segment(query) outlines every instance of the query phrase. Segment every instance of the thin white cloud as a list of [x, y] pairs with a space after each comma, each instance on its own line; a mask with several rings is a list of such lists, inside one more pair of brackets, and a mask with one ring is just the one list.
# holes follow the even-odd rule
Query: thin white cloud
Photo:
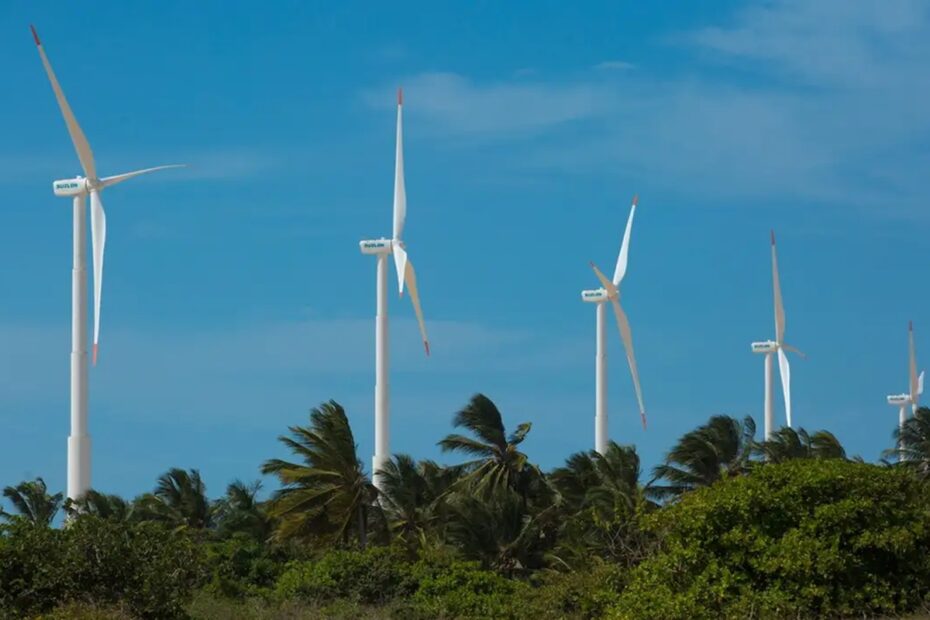
[[635, 68], [634, 64], [621, 60], [606, 60], [595, 65], [595, 69], [610, 71], [627, 71]]
[[[480, 142], [507, 141], [510, 151], [500, 158], [515, 175], [532, 168], [549, 173], [589, 174], [618, 170], [647, 184], [710, 200], [794, 200], [856, 207], [878, 213], [908, 217], [926, 212], [925, 168], [913, 162], [923, 162], [930, 137], [930, 72], [930, 4], [916, 0], [776, 0], [735, 12], [730, 22], [702, 28], [675, 39], [693, 61], [675, 74], [640, 71], [600, 71], [557, 80], [495, 80], [484, 82], [449, 73], [425, 73], [408, 80], [417, 99], [410, 113], [425, 116], [432, 126], [452, 137], [467, 135]], [[604, 68], [623, 61], [605, 61]]]

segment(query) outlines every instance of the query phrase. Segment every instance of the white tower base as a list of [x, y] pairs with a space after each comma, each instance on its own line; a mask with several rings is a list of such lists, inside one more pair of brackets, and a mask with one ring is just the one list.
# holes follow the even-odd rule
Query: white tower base
[[764, 360], [764, 439], [767, 441], [771, 439], [774, 432], [773, 394], [772, 389], [772, 353], [766, 353]]
[[73, 201], [73, 259], [72, 282], [72, 342], [70, 383], [71, 389], [70, 417], [71, 427], [68, 443], [68, 480], [67, 497], [75, 500], [84, 495], [91, 487], [91, 441], [88, 432], [88, 383], [86, 238], [85, 195], [77, 195]]
[[372, 480], [377, 489], [381, 490], [379, 472], [390, 458], [389, 437], [389, 408], [388, 353], [387, 296], [387, 253], [379, 253], [377, 267], [377, 287], [376, 342], [375, 415], [375, 447], [372, 462]]
[[596, 390], [595, 403], [595, 450], [602, 455], [606, 454], [609, 434], [608, 427], [607, 394], [607, 377], [606, 316], [605, 303], [601, 302], [596, 305], [596, 364], [595, 385]]
[[[907, 418], [906, 409], [906, 405], [902, 405], [899, 409], [899, 431], [903, 431], [904, 426]], [[904, 454], [900, 440], [899, 442], [898, 461], [900, 462], [904, 461]]]

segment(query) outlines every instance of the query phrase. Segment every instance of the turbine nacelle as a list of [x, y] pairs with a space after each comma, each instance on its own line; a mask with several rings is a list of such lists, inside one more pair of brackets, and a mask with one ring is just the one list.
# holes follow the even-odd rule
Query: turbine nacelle
[[53, 181], [53, 191], [56, 196], [61, 197], [71, 197], [81, 195], [87, 193], [90, 189], [90, 184], [86, 178], [82, 177], [77, 177], [71, 179], [59, 180]]
[[608, 301], [609, 298], [607, 290], [603, 288], [597, 288], [599, 289], [587, 290], [583, 290], [581, 293], [582, 302], [595, 303], [602, 303]]
[[755, 354], [768, 354], [777, 352], [779, 347], [777, 342], [769, 340], [771, 341], [755, 342], [751, 343], [752, 352]]
[[369, 255], [390, 254], [393, 248], [393, 240], [383, 238], [376, 240], [364, 240], [359, 242], [360, 249], [363, 254]]
[[902, 406], [907, 405], [912, 403], [912, 400], [910, 394], [899, 394], [895, 395], [888, 395], [886, 398], [889, 405], [898, 406]]

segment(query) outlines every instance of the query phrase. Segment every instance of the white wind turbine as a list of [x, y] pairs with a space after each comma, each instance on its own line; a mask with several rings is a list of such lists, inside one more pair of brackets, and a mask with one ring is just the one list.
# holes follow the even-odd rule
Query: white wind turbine
[[176, 166], [162, 166], [101, 178], [97, 176], [92, 150], [69, 105], [46, 55], [35, 28], [30, 26], [41, 60], [49, 79], [85, 176], [52, 182], [55, 196], [73, 197], [72, 335], [71, 370], [71, 430], [68, 442], [68, 478], [67, 497], [73, 499], [79, 498], [91, 488], [91, 441], [88, 432], [87, 299], [85, 197], [90, 196], [94, 279], [94, 323], [93, 360], [96, 365], [99, 337], [103, 261], [106, 238], [106, 220], [100, 195], [103, 189], [140, 175]]
[[387, 326], [387, 259], [389, 254], [393, 254], [398, 279], [399, 293], [403, 295], [405, 283], [412, 303], [427, 356], [431, 353], [418, 293], [414, 267], [408, 257], [402, 237], [406, 214], [406, 200], [403, 163], [402, 116], [403, 97], [402, 90], [398, 90], [395, 175], [393, 211], [393, 233], [391, 239], [364, 240], [360, 242], [361, 253], [377, 256], [377, 296], [375, 365], [376, 369], [375, 398], [375, 447], [372, 465], [373, 482], [380, 490], [380, 477], [378, 473], [390, 459], [389, 438], [388, 333]]
[[645, 411], [634, 352], [631, 331], [628, 319], [619, 302], [619, 286], [627, 270], [629, 246], [632, 224], [638, 200], [634, 195], [613, 278], [609, 280], [592, 261], [591, 266], [603, 287], [597, 289], [581, 291], [583, 302], [596, 303], [596, 366], [595, 387], [596, 391], [595, 410], [595, 450], [602, 455], [606, 453], [608, 441], [607, 383], [606, 375], [607, 359], [605, 302], [611, 302], [626, 353], [644, 428], [646, 424]]
[[[916, 351], [915, 348], [912, 322], [909, 322], [908, 329], [909, 353], [909, 393], [890, 395], [886, 396], [888, 404], [899, 408], [899, 429], [902, 429], [907, 418], [906, 406], [910, 404], [913, 414], [919, 406], [919, 399], [924, 387], [924, 372], [917, 373]], [[899, 452], [899, 460], [903, 460], [903, 454]]]
[[764, 434], [765, 440], [769, 440], [774, 432], [774, 424], [772, 382], [772, 354], [777, 352], [785, 406], [787, 426], [792, 427], [792, 418], [790, 388], [790, 366], [785, 352], [790, 351], [805, 357], [798, 349], [784, 343], [785, 321], [785, 315], [782, 298], [778, 270], [774, 230], [771, 235], [771, 246], [774, 304], [775, 324], [776, 336], [775, 341], [754, 342], [751, 346], [753, 353], [765, 355], [765, 373], [764, 384], [765, 388], [764, 407]]

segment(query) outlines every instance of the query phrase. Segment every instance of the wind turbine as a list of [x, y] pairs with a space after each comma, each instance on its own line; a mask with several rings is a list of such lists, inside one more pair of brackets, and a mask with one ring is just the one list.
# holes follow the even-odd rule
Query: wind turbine
[[106, 220], [101, 197], [102, 190], [137, 176], [168, 168], [179, 167], [175, 165], [145, 169], [108, 177], [98, 177], [91, 148], [70, 107], [47, 57], [35, 28], [30, 26], [38, 51], [85, 176], [53, 181], [53, 191], [56, 196], [73, 198], [72, 334], [71, 371], [71, 429], [68, 441], [68, 498], [77, 500], [91, 488], [91, 441], [88, 431], [87, 299], [85, 198], [89, 195], [91, 207], [91, 226], [94, 278], [94, 322], [93, 361], [96, 366], [99, 340], [103, 261], [106, 238]]
[[596, 303], [596, 363], [595, 386], [596, 393], [595, 404], [595, 450], [601, 454], [606, 454], [608, 443], [607, 384], [606, 374], [607, 362], [605, 302], [611, 302], [626, 353], [639, 406], [642, 424], [645, 430], [646, 424], [645, 411], [634, 352], [631, 331], [628, 319], [619, 302], [619, 286], [627, 270], [630, 235], [638, 198], [634, 196], [612, 281], [608, 279], [592, 261], [591, 266], [601, 283], [601, 288], [581, 291], [583, 302]]
[[[888, 404], [899, 408], [899, 430], [903, 429], [907, 416], [906, 409], [907, 405], [911, 405], [912, 413], [915, 413], [919, 405], [919, 399], [924, 387], [924, 372], [917, 373], [916, 352], [915, 348], [912, 322], [909, 322], [908, 329], [909, 353], [909, 392], [904, 394], [888, 395], [887, 400]], [[899, 452], [899, 460], [903, 460], [903, 453]]]
[[772, 354], [777, 353], [785, 406], [787, 426], [792, 427], [792, 420], [790, 390], [790, 366], [786, 352], [791, 351], [805, 357], [798, 349], [784, 342], [785, 324], [785, 315], [782, 298], [778, 271], [776, 247], [774, 231], [771, 231], [771, 246], [775, 325], [776, 337], [774, 341], [755, 342], [751, 344], [753, 353], [765, 355], [765, 373], [764, 384], [765, 388], [764, 407], [764, 434], [765, 440], [769, 440], [774, 432], [772, 381]]
[[431, 353], [419, 298], [414, 267], [408, 257], [402, 237], [406, 214], [406, 200], [403, 163], [402, 117], [403, 99], [402, 90], [398, 90], [394, 197], [393, 206], [393, 233], [391, 239], [364, 240], [359, 243], [362, 254], [377, 256], [377, 305], [375, 338], [376, 342], [375, 351], [376, 380], [375, 385], [375, 449], [372, 464], [373, 483], [380, 489], [380, 478], [378, 474], [390, 458], [389, 438], [388, 332], [387, 325], [387, 260], [389, 254], [393, 254], [398, 280], [399, 291], [402, 296], [406, 284], [419, 327], [426, 354]]

